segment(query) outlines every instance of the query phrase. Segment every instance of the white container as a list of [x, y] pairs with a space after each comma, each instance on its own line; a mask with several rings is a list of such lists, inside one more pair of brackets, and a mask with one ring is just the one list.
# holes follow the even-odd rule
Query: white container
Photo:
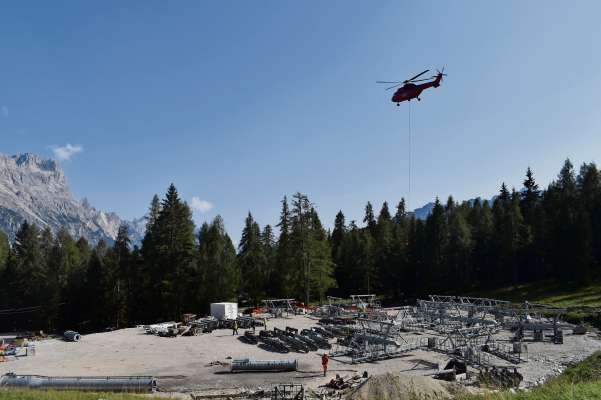
[[210, 308], [211, 316], [221, 320], [232, 319], [236, 319], [238, 315], [238, 307], [237, 303], [220, 302], [222, 303], [211, 303]]

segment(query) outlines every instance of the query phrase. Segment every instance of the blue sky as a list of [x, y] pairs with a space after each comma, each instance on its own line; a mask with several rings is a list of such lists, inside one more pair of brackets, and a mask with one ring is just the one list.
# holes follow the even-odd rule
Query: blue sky
[[445, 67], [449, 75], [440, 88], [423, 93], [421, 103], [412, 103], [413, 147], [413, 183], [410, 206], [418, 207], [438, 196], [464, 199], [495, 194], [502, 180], [519, 187], [526, 167], [531, 166], [539, 182], [546, 185], [556, 174], [567, 156], [577, 165], [585, 161], [601, 161], [601, 53], [599, 49], [601, 4], [597, 1], [560, 2], [536, 1], [491, 2], [471, 1], [347, 1], [309, 1], [214, 2], [204, 1], [3, 2], [0, 9], [0, 133], [3, 153], [31, 152], [71, 158], [62, 162], [75, 197], [87, 197], [95, 207], [131, 218], [143, 216], [154, 193], [162, 194], [173, 181], [186, 201], [203, 200], [194, 215], [197, 223], [221, 214], [232, 237], [237, 241], [246, 213], [251, 210], [261, 225], [277, 222], [282, 195], [300, 191], [308, 194], [328, 227], [340, 208], [349, 219], [361, 220], [365, 203], [370, 199], [378, 210], [384, 200], [394, 203], [407, 194], [407, 102], [397, 108], [376, 80], [401, 80], [428, 68]]

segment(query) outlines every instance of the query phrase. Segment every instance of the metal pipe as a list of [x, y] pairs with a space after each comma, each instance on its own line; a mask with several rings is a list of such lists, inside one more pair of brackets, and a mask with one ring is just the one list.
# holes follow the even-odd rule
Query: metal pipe
[[93, 391], [132, 392], [155, 392], [157, 383], [155, 378], [150, 376], [118, 376], [96, 377], [52, 377], [36, 375], [17, 375], [13, 373], [9, 373], [0, 377], [0, 387], [5, 387], [37, 389], [68, 390]]
[[231, 372], [242, 371], [263, 371], [267, 372], [288, 371], [296, 371], [298, 363], [296, 359], [282, 360], [265, 360], [243, 359], [234, 360], [231, 365]]
[[78, 333], [77, 332], [68, 330], [64, 332], [64, 336], [65, 340], [74, 342], [78, 342], [81, 338], [81, 335]]

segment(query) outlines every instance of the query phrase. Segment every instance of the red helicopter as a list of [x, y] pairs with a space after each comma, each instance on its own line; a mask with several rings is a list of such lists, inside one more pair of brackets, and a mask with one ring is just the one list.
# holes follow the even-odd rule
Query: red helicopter
[[[421, 101], [419, 97], [423, 90], [432, 87], [439, 87], [443, 76], [447, 76], [444, 72], [444, 66], [441, 71], [437, 71], [437, 75], [424, 79], [416, 79], [429, 71], [428, 69], [407, 80], [394, 82], [378, 81], [376, 83], [392, 83], [396, 84], [385, 89], [387, 90], [392, 89], [401, 85], [404, 85], [398, 89], [391, 98], [391, 101], [397, 103], [397, 107], [403, 101], [409, 101], [414, 98], [416, 98]], [[435, 80], [421, 84], [415, 84], [415, 82], [427, 81], [431, 79]]]

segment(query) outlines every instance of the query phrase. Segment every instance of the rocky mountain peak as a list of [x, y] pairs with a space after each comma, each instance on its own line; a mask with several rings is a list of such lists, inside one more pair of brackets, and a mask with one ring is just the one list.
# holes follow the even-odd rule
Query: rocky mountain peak
[[23, 221], [27, 221], [35, 224], [42, 228], [49, 226], [55, 233], [60, 227], [64, 227], [76, 238], [82, 236], [92, 243], [96, 243], [102, 239], [110, 242], [115, 238], [120, 225], [124, 223], [130, 226], [130, 231], [132, 242], [139, 242], [143, 233], [139, 231], [139, 223], [132, 223], [122, 220], [114, 213], [108, 213], [97, 210], [84, 198], [81, 202], [74, 199], [71, 194], [63, 171], [55, 160], [44, 158], [32, 153], [25, 153], [9, 156], [0, 154], [0, 228], [13, 238]]

